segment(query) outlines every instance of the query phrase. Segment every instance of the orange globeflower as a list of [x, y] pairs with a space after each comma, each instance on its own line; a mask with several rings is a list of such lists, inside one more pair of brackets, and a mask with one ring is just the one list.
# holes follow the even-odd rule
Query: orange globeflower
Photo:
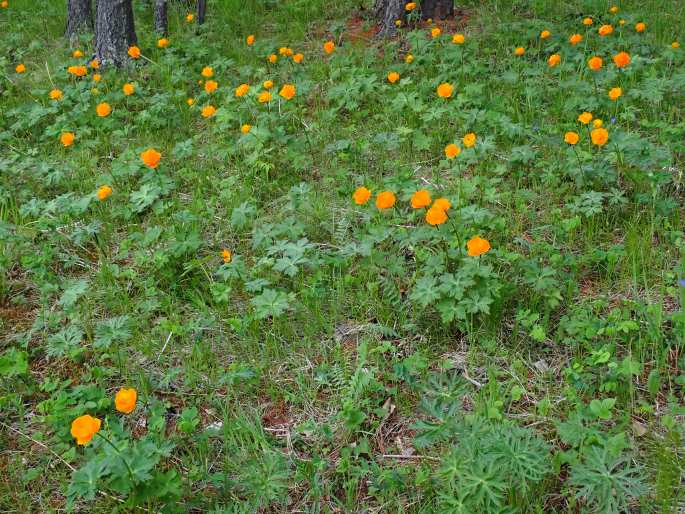
[[140, 48], [136, 46], [132, 46], [128, 48], [128, 54], [131, 58], [136, 59], [140, 58], [141, 54]]
[[429, 206], [431, 203], [431, 199], [430, 194], [426, 189], [422, 189], [417, 191], [412, 195], [411, 200], [411, 207], [415, 209], [423, 208]]
[[98, 189], [96, 193], [98, 200], [103, 201], [111, 195], [113, 190], [112, 189], [109, 185], [104, 185], [99, 188]]
[[603, 123], [604, 122], [600, 119], [595, 119], [593, 122], [593, 127], [598, 128], [602, 127]]
[[353, 198], [354, 202], [358, 205], [363, 205], [367, 203], [371, 196], [371, 191], [363, 186], [358, 188], [357, 188], [353, 194]]
[[411, 64], [413, 62], [414, 58], [415, 57], [411, 54], [407, 54], [404, 59], [407, 64]]
[[26, 68], [24, 64], [23, 63], [19, 63], [15, 68], [16, 73], [20, 73], [18, 74], [24, 73], [26, 72]]
[[646, 28], [646, 24], [642, 22], [640, 22], [635, 25], [635, 30], [639, 33], [644, 32]]
[[99, 69], [100, 65], [100, 64], [98, 59], [94, 59], [90, 61], [89, 66], [93, 69]]
[[393, 71], [393, 72], [388, 73], [387, 78], [388, 81], [392, 84], [396, 83], [400, 78], [400, 74], [396, 72]]
[[166, 48], [169, 44], [169, 40], [166, 38], [160, 38], [159, 40], [158, 38], [157, 44], [158, 48]]
[[249, 46], [254, 44], [255, 40], [255, 36], [251, 34], [252, 35], [248, 35], [246, 39], [246, 44]]
[[475, 236], [467, 242], [468, 255], [472, 257], [476, 257], [481, 255], [487, 253], [491, 248], [489, 241], [478, 236]]
[[592, 130], [591, 133], [591, 137], [592, 143], [598, 146], [602, 146], [607, 143], [609, 136], [608, 131], [605, 129], [600, 127]]
[[603, 62], [601, 58], [597, 56], [594, 56], [588, 60], [588, 65], [592, 71], [597, 71], [602, 68]]
[[135, 389], [131, 388], [122, 388], [115, 394], [115, 404], [116, 410], [125, 414], [129, 414], [135, 409], [137, 398], [137, 393]]
[[413, 11], [416, 7], [416, 2], [410, 2], [406, 4], [405, 5], [405, 10], [409, 12]]
[[548, 66], [553, 67], [557, 66], [560, 62], [561, 58], [560, 54], [554, 54], [549, 57], [548, 61]]
[[49, 97], [53, 100], [59, 100], [62, 98], [63, 94], [61, 90], [57, 89], [54, 89], [49, 92]]
[[2, 0], [0, 3], [0, 8], [8, 8], [9, 4], [8, 0]]
[[618, 6], [614, 5], [612, 5], [609, 10], [610, 13], [614, 14], [618, 12], [619, 10]]
[[436, 27], [431, 30], [431, 34], [432, 38], [436, 38], [440, 36], [441, 34], [441, 29], [437, 27]]
[[579, 34], [573, 34], [569, 39], [570, 44], [575, 45], [576, 45], [582, 41], [583, 40], [583, 36]]
[[588, 112], [584, 112], [580, 115], [579, 115], [578, 119], [582, 124], [586, 125], [592, 121], [593, 117], [594, 116], [590, 113]]
[[609, 98], [613, 101], [616, 101], [622, 94], [622, 89], [619, 87], [615, 87], [610, 90], [608, 94]]
[[671, 43], [671, 48], [676, 49], [680, 48], [680, 43], [677, 41], [675, 41]]
[[100, 429], [101, 425], [101, 420], [98, 419], [89, 415], [83, 415], [74, 419], [71, 425], [71, 435], [75, 438], [78, 445], [84, 445], [88, 443]]
[[296, 63], [300, 64], [303, 60], [304, 56], [302, 53], [297, 53], [292, 56], [292, 60]]
[[162, 155], [153, 148], [149, 148], [140, 154], [140, 157], [144, 164], [150, 168], [155, 169], [159, 165]]
[[93, 75], [93, 81], [97, 82], [101, 81], [101, 75], [96, 73], [96, 74]]
[[188, 106], [192, 106], [195, 102], [193, 98], [188, 98], [186, 101], [186, 102]]
[[67, 147], [72, 145], [74, 141], [75, 137], [74, 133], [70, 132], [64, 132], [66, 133], [62, 133], [60, 137], [60, 141], [64, 147]]
[[258, 101], [261, 103], [266, 103], [272, 100], [272, 94], [268, 91], [263, 91], [259, 93], [258, 97]]
[[564, 140], [567, 144], [574, 145], [578, 143], [579, 139], [579, 135], [575, 132], [570, 131], [565, 133]]
[[286, 100], [290, 100], [295, 97], [296, 93], [296, 88], [294, 85], [290, 84], [284, 84], [279, 92], [279, 96], [280, 96]]
[[451, 208], [451, 204], [449, 200], [446, 198], [442, 197], [435, 200], [432, 207], [435, 208], [439, 208], [446, 212], [447, 211]]
[[245, 95], [249, 90], [250, 85], [244, 83], [240, 85], [235, 89], [235, 96], [237, 97], [241, 97]]
[[447, 216], [446, 211], [438, 206], [433, 206], [426, 211], [425, 218], [426, 222], [433, 226], [441, 225], [447, 221]]
[[613, 31], [613, 26], [608, 24], [604, 25], [602, 25], [598, 30], [599, 35], [602, 36], [606, 36], [612, 33]]
[[283, 56], [285, 56], [288, 54], [288, 50], [290, 50], [286, 47], [280, 47], [279, 50], [279, 54]]
[[267, 58], [268, 62], [272, 63], [272, 64], [277, 62], [278, 58], [279, 57], [275, 54], [270, 54]]
[[467, 133], [463, 138], [463, 143], [465, 147], [470, 148], [471, 148], [475, 146], [477, 137], [475, 133], [471, 132], [472, 133]]
[[461, 152], [461, 150], [456, 144], [452, 143], [446, 146], [444, 150], [445, 155], [449, 159], [453, 159], [458, 156]]
[[583, 25], [588, 26], [589, 26], [593, 24], [593, 22], [592, 18], [588, 17], [587, 17], [583, 19]]
[[274, 85], [273, 81], [271, 80], [265, 80], [262, 85], [264, 89], [271, 89]]
[[66, 69], [68, 73], [78, 77], [81, 77], [87, 74], [87, 68], [84, 66], [70, 66]]
[[77, 49], [78, 50], [74, 50], [73, 54], [72, 52], [72, 57], [76, 58], [80, 58], [84, 56], [84, 55], [82, 51]]
[[205, 82], [205, 84], [204, 88], [207, 93], [211, 93], [215, 91], [218, 87], [218, 83], [213, 80], [209, 80]]
[[241, 133], [246, 134], [248, 134], [250, 131], [252, 127], [250, 124], [243, 124], [240, 128]]
[[523, 47], [517, 47], [514, 52], [516, 56], [520, 56], [524, 55], [525, 51], [525, 48]]
[[324, 43], [323, 48], [326, 54], [330, 54], [334, 51], [335, 47], [335, 43], [333, 41], [329, 40]]
[[201, 111], [201, 115], [205, 118], [209, 118], [215, 115], [216, 111], [215, 107], [211, 105], [206, 105], [208, 106], [203, 107]]
[[540, 34], [540, 38], [542, 39], [546, 39], [550, 37], [551, 36], [551, 32], [548, 30], [543, 30]]
[[442, 98], [449, 98], [452, 96], [453, 92], [453, 87], [451, 84], [447, 83], [442, 83], [438, 86], [437, 91], [437, 95]]
[[99, 117], [106, 117], [111, 113], [112, 109], [110, 105], [106, 102], [102, 102], [96, 106], [96, 112]]
[[376, 200], [376, 207], [382, 210], [391, 208], [395, 203], [396, 199], [394, 193], [387, 191], [383, 191], [377, 195]]
[[231, 262], [232, 258], [232, 254], [229, 249], [223, 248], [221, 254], [223, 262], [227, 264]]
[[192, 13], [188, 13], [186, 16], [186, 22], [191, 23], [193, 22], [194, 18], [194, 14]]
[[624, 51], [617, 54], [613, 57], [613, 61], [617, 68], [622, 68], [630, 64], [631, 60], [630, 56], [626, 51], [625, 53]]
[[135, 90], [135, 88], [133, 84], [129, 83], [125, 83], [122, 88], [123, 93], [127, 96], [129, 96], [133, 94]]
[[202, 76], [206, 78], [210, 78], [214, 76], [213, 68], [209, 66], [206, 66], [202, 69], [201, 74]]
[[458, 34], [454, 34], [452, 38], [452, 43], [457, 44], [463, 44], [465, 41], [465, 37], [463, 34], [459, 33]]

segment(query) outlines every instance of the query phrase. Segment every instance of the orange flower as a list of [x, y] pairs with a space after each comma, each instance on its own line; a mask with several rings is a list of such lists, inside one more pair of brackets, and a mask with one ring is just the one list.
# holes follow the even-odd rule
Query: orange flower
[[75, 137], [75, 135], [71, 132], [64, 132], [66, 133], [62, 133], [60, 137], [60, 141], [64, 147], [67, 147], [72, 145], [74, 141]]
[[619, 87], [615, 87], [610, 90], [608, 94], [609, 98], [613, 101], [616, 101], [622, 94], [622, 89]]
[[0, 8], [8, 8], [9, 4], [8, 0], [2, 0], [0, 3]]
[[205, 118], [209, 118], [215, 115], [216, 111], [215, 107], [211, 105], [208, 105], [203, 107], [201, 111], [201, 115]]
[[88, 443], [100, 429], [101, 425], [101, 420], [98, 419], [89, 415], [83, 415], [74, 419], [71, 425], [71, 435], [75, 438], [78, 445], [84, 445]]
[[465, 37], [463, 34], [457, 33], [459, 34], [454, 34], [452, 38], [452, 43], [457, 44], [463, 44], [465, 41]]
[[60, 100], [63, 96], [63, 94], [61, 90], [57, 89], [54, 89], [49, 92], [49, 97], [53, 100]]
[[598, 128], [602, 127], [603, 123], [604, 122], [600, 119], [595, 119], [593, 122], [593, 127]]
[[303, 56], [304, 57], [302, 53], [297, 53], [292, 56], [292, 60], [296, 63], [300, 64], [303, 60]]
[[294, 85], [290, 84], [284, 84], [280, 91], [279, 92], [279, 96], [280, 96], [286, 100], [290, 100], [295, 97], [296, 93], [296, 88]]
[[383, 191], [377, 195], [376, 200], [376, 207], [382, 210], [391, 208], [395, 203], [396, 199], [394, 193], [387, 191]]
[[96, 106], [96, 112], [99, 117], [107, 117], [111, 113], [112, 109], [110, 105], [106, 102], [102, 102]]
[[72, 57], [75, 58], [81, 58], [84, 56], [83, 52], [77, 49], [78, 50], [74, 50], [73, 54], [72, 52]]
[[248, 134], [250, 131], [252, 127], [251, 125], [247, 124], [243, 124], [240, 129], [243, 134]]
[[371, 196], [371, 191], [365, 187], [361, 187], [357, 188], [353, 194], [353, 198], [354, 202], [358, 205], [363, 205], [367, 203]]
[[416, 7], [416, 2], [410, 2], [405, 5], [405, 9], [408, 13], [409, 12], [413, 11]]
[[614, 14], [618, 12], [619, 10], [618, 6], [614, 5], [612, 5], [609, 10], [610, 13]]
[[676, 49], [680, 48], [680, 43], [677, 41], [675, 41], [671, 43], [671, 48]]
[[274, 85], [273, 81], [271, 80], [265, 80], [262, 85], [264, 89], [271, 89]]
[[405, 63], [410, 64], [413, 62], [414, 58], [415, 57], [411, 54], [407, 54], [405, 57]]
[[437, 206], [433, 206], [426, 211], [425, 218], [426, 222], [433, 226], [441, 225], [446, 222], [448, 218], [445, 210]]
[[210, 78], [214, 76], [213, 68], [209, 66], [206, 66], [202, 69], [201, 74], [202, 76], [206, 78]]
[[263, 91], [259, 93], [258, 97], [258, 101], [261, 103], [265, 103], [270, 102], [272, 98], [272, 94], [268, 91]]
[[269, 62], [273, 64], [277, 62], [278, 58], [279, 57], [275, 54], [270, 54], [267, 58], [268, 62]]
[[69, 66], [67, 69], [68, 73], [69, 73], [75, 76], [80, 77], [85, 76], [87, 73], [87, 68], [84, 66]]
[[621, 68], [622, 68], [630, 64], [631, 60], [630, 56], [626, 51], [625, 53], [624, 51], [617, 54], [613, 57], [613, 61], [616, 67]]
[[140, 157], [144, 164], [150, 168], [155, 169], [159, 165], [162, 155], [153, 148], [149, 148], [140, 154]]
[[252, 35], [248, 35], [246, 39], [246, 44], [249, 46], [253, 45], [255, 41], [255, 36], [251, 34]]
[[477, 138], [476, 134], [471, 132], [472, 133], [467, 133], [463, 138], [463, 143], [465, 147], [470, 148], [474, 147], [476, 143], [476, 138]]
[[589, 26], [593, 24], [593, 22], [592, 18], [588, 17], [587, 17], [583, 19], [583, 25], [588, 26]]
[[99, 69], [100, 65], [100, 64], [98, 59], [94, 59], [90, 61], [89, 66], [93, 69]]
[[437, 27], [436, 27], [431, 30], [431, 34], [432, 38], [436, 38], [440, 36], [441, 34], [441, 29]]
[[215, 91], [218, 87], [218, 83], [216, 81], [212, 80], [206, 80], [204, 88], [207, 93], [211, 93]]
[[639, 33], [640, 33], [644, 32], [646, 28], [646, 24], [642, 22], [640, 22], [635, 25], [635, 30]]
[[594, 71], [598, 71], [602, 67], [603, 63], [602, 59], [598, 56], [594, 56], [588, 60], [588, 65], [590, 69]]
[[517, 47], [514, 52], [516, 56], [521, 56], [525, 54], [525, 48], [523, 47]]
[[244, 83], [240, 85], [235, 89], [235, 96], [237, 97], [241, 97], [245, 95], [249, 90], [250, 85]]
[[564, 140], [567, 144], [574, 145], [578, 143], [579, 139], [579, 135], [575, 132], [570, 131], [565, 133]]
[[136, 390], [132, 388], [128, 389], [122, 388], [115, 394], [115, 404], [116, 410], [125, 414], [129, 414], [135, 409], [137, 398], [137, 394]]
[[543, 30], [540, 34], [540, 38], [542, 39], [546, 39], [550, 37], [551, 36], [551, 32], [548, 30]]
[[194, 14], [192, 13], [188, 13], [186, 16], [186, 22], [191, 23], [193, 22], [194, 18]]
[[158, 48], [166, 48], [169, 44], [169, 40], [166, 38], [160, 38], [159, 40], [158, 38], [157, 44]]
[[15, 68], [16, 73], [20, 73], [18, 74], [24, 73], [26, 72], [26, 68], [24, 64], [20, 63]]
[[133, 84], [129, 83], [125, 83], [122, 88], [123, 93], [127, 96], [129, 96], [133, 94], [135, 90], [135, 88]]
[[112, 189], [109, 185], [104, 185], [99, 188], [98, 189], [96, 193], [98, 200], [103, 201], [111, 195], [113, 190]]
[[93, 75], [93, 81], [97, 82], [101, 81], [101, 75], [96, 73], [96, 74]]
[[602, 36], [606, 36], [612, 33], [613, 29], [612, 25], [606, 24], [607, 25], [602, 25], [598, 30], [599, 35]]
[[461, 150], [456, 144], [452, 143], [446, 146], [444, 150], [445, 155], [449, 159], [453, 159], [458, 156], [461, 152]]
[[584, 112], [578, 117], [578, 121], [585, 125], [586, 125], [592, 121], [593, 117], [594, 116], [590, 113], [588, 112]]
[[329, 40], [324, 43], [323, 48], [326, 54], [330, 54], [334, 51], [335, 47], [335, 43], [333, 41]]
[[608, 131], [605, 129], [600, 127], [592, 130], [591, 133], [591, 137], [592, 143], [598, 146], [602, 146], [607, 143], [609, 136]]
[[451, 84], [447, 83], [442, 83], [438, 86], [437, 91], [437, 95], [442, 98], [449, 98], [452, 96], [453, 92], [453, 87]]
[[285, 56], [288, 54], [288, 50], [290, 50], [286, 47], [280, 47], [279, 50], [279, 54], [283, 56]]
[[547, 62], [550, 67], [554, 67], [558, 65], [560, 63], [561, 59], [561, 58], [560, 54], [554, 54], [549, 57], [549, 58]]
[[397, 72], [393, 72], [395, 71], [388, 73], [387, 78], [388, 81], [392, 84], [396, 83], [400, 78], [400, 74]]
[[232, 258], [232, 254], [228, 249], [224, 248], [221, 253], [222, 259], [226, 264], [230, 263]]
[[422, 189], [417, 191], [412, 195], [411, 200], [411, 204], [412, 208], [417, 209], [426, 207], [431, 204], [431, 199], [430, 194], [426, 189]]
[[575, 45], [576, 45], [582, 41], [583, 40], [583, 36], [579, 34], [573, 34], [569, 39], [570, 44]]
[[136, 46], [132, 46], [128, 48], [128, 54], [131, 58], [136, 59], [140, 58], [141, 54], [140, 48]]
[[475, 236], [467, 242], [468, 255], [472, 257], [476, 257], [481, 255], [487, 253], [491, 248], [489, 241], [478, 236]]
[[449, 200], [446, 198], [442, 197], [435, 200], [432, 207], [435, 208], [439, 208], [446, 212], [447, 211], [451, 208], [451, 204]]
[[188, 106], [192, 106], [195, 102], [193, 98], [188, 98], [186, 101], [186, 102]]

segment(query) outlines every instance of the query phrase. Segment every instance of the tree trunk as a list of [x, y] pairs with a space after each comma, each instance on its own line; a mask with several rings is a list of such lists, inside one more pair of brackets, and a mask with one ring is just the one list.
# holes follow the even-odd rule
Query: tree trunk
[[162, 35], [166, 36], [168, 32], [167, 0], [155, 0], [154, 13], [154, 23], [156, 32]]
[[454, 15], [454, 0], [423, 0], [421, 3], [421, 13], [423, 19], [445, 19]]
[[198, 0], [197, 3], [197, 21], [198, 25], [200, 25], [204, 24], [205, 20], [206, 8], [206, 0]]
[[376, 37], [386, 37], [395, 35], [397, 30], [396, 21], [404, 18], [404, 11], [406, 2], [403, 0], [375, 0], [374, 13], [379, 25], [379, 31]]
[[93, 15], [92, 11], [91, 0], [68, 0], [68, 6], [67, 25], [65, 33], [65, 36], [70, 38], [82, 32], [89, 32], [93, 30]]
[[128, 47], [136, 44], [137, 40], [135, 32], [131, 0], [97, 0], [95, 56], [103, 66], [112, 64], [119, 67], [125, 64], [128, 60]]

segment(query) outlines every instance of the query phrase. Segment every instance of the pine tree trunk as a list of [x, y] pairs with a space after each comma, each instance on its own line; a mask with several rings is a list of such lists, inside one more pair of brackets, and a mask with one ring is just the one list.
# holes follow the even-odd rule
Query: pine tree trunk
[[137, 39], [135, 32], [131, 0], [97, 0], [95, 56], [103, 66], [109, 65], [122, 66], [128, 61], [128, 47], [137, 43]]
[[91, 0], [68, 0], [68, 6], [67, 25], [65, 33], [65, 36], [70, 38], [82, 32], [92, 32], [93, 28], [93, 15], [92, 11]]
[[404, 0], [375, 0], [374, 13], [379, 25], [379, 31], [376, 37], [386, 37], [395, 35], [397, 30], [396, 23], [397, 19], [403, 19], [404, 15], [404, 7], [406, 3]]
[[168, 31], [167, 1], [168, 0], [155, 0], [154, 13], [154, 23], [156, 32], [162, 35], [167, 35]]
[[206, 10], [206, 0], [198, 0], [197, 3], [197, 21], [198, 25], [200, 25], [204, 24], [205, 20]]
[[421, 3], [421, 13], [423, 19], [445, 19], [454, 15], [454, 0], [423, 0]]

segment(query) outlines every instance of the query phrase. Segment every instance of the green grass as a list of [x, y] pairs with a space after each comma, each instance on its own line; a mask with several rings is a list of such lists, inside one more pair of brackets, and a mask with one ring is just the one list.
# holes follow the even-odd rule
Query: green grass
[[[361, 29], [373, 28], [370, 3], [309, 1], [265, 2], [209, 1], [208, 23], [200, 29], [186, 22], [182, 3], [171, 3], [169, 49], [157, 49], [146, 2], [136, 2], [136, 28], [145, 60], [121, 70], [101, 70], [102, 82], [69, 79], [65, 67], [86, 62], [92, 51], [90, 35], [77, 44], [87, 57], [77, 60], [62, 35], [66, 5], [49, 1], [38, 14], [29, 0], [13, 0], [0, 14], [0, 146], [0, 510], [11, 512], [408, 512], [676, 512], [682, 507], [683, 347], [685, 341], [683, 231], [684, 50], [669, 48], [680, 37], [685, 11], [681, 2], [624, 2], [613, 16], [606, 1], [464, 3], [465, 26], [444, 25], [442, 38], [430, 40], [428, 28], [404, 29], [396, 41], [367, 40], [348, 29], [349, 20], [362, 17]], [[424, 188], [451, 201], [448, 223], [433, 228], [408, 203], [414, 191]], [[103, 420], [99, 438], [78, 447], [68, 431], [73, 419], [86, 413]], [[598, 149], [576, 117], [589, 110], [609, 129], [609, 144]], [[115, 412], [114, 395], [123, 386], [138, 390], [138, 406], [129, 416]], [[477, 234], [488, 239], [493, 248], [481, 257], [466, 256], [466, 241]], [[212, 66], [220, 89], [209, 96], [198, 83], [203, 66]], [[299, 66], [283, 56], [272, 66], [265, 57], [283, 46], [305, 55]], [[151, 146], [163, 154], [159, 169], [146, 169], [137, 155]], [[395, 208], [381, 213], [373, 203], [381, 190], [395, 192]], [[257, 103], [256, 95], [266, 79], [275, 81], [270, 107]], [[352, 192], [363, 184], [375, 194], [364, 207], [353, 204]], [[445, 101], [434, 94], [441, 81], [455, 84], [456, 96]], [[625, 49], [633, 62], [618, 73], [610, 57]], [[585, 64], [591, 54], [605, 58], [595, 82]], [[287, 103], [277, 96], [283, 83], [296, 84], [297, 96]], [[115, 108], [107, 119], [95, 116], [95, 105], [105, 100]], [[574, 149], [563, 143], [564, 132], [574, 130], [582, 139]], [[617, 29], [609, 38], [597, 37], [596, 28], [606, 21]], [[58, 137], [66, 130], [76, 133], [74, 145], [64, 149]], [[442, 151], [453, 141], [463, 149], [452, 162]], [[468, 131], [478, 134], [475, 149], [464, 148], [461, 139]], [[199, 110], [209, 102], [219, 109], [215, 117], [204, 120]], [[609, 87], [624, 88], [618, 105], [606, 98]], [[102, 203], [93, 194], [104, 183], [114, 190]], [[236, 99], [233, 90], [243, 82], [252, 86], [246, 98]], [[328, 38], [339, 44], [330, 57], [321, 48]], [[466, 33], [465, 46], [450, 43], [455, 31]], [[574, 31], [586, 37], [576, 48], [567, 42]], [[546, 58], [558, 51], [561, 65], [549, 69]], [[53, 86], [65, 93], [58, 103], [47, 98]], [[399, 84], [386, 82], [389, 70], [401, 73]], [[135, 84], [135, 95], [120, 93], [125, 81]], [[586, 15], [596, 20], [589, 31], [580, 22]], [[232, 251], [231, 263], [222, 263], [222, 248]], [[648, 26], [639, 36], [632, 27], [640, 20]], [[537, 37], [544, 28], [553, 31], [547, 42]], [[514, 58], [516, 46], [526, 47], [526, 56]], [[256, 34], [255, 46], [245, 46], [246, 35]], [[22, 61], [28, 73], [13, 72]]]

